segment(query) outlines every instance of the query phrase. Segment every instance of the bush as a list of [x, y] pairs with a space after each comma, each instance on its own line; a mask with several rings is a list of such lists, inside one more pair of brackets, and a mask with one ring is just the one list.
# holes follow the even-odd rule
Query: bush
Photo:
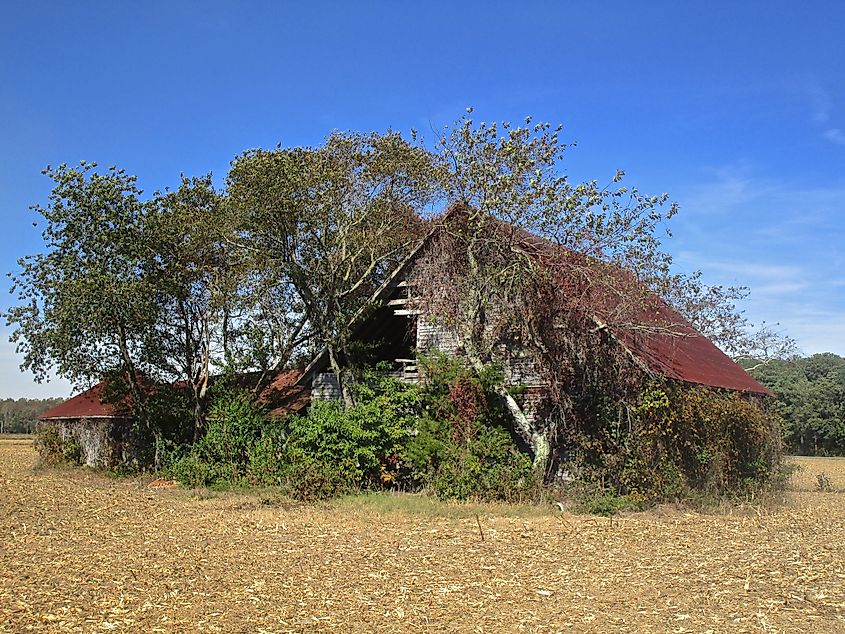
[[249, 461], [251, 448], [260, 437], [268, 422], [264, 410], [255, 404], [249, 393], [234, 390], [223, 393], [212, 402], [207, 418], [207, 430], [196, 449], [207, 462], [220, 462], [236, 465], [240, 471], [244, 471]]
[[613, 439], [599, 433], [581, 440], [581, 465], [589, 480], [611, 488], [618, 495], [634, 494], [648, 502], [679, 501], [700, 495], [735, 496], [777, 485], [782, 463], [779, 423], [762, 406], [736, 393], [696, 386], [652, 384], [644, 388], [639, 405], [630, 409], [630, 431]]
[[34, 444], [42, 463], [51, 465], [63, 463], [77, 465], [82, 464], [82, 451], [77, 439], [72, 436], [62, 437], [55, 426], [47, 424], [38, 429], [35, 435]]
[[215, 466], [202, 459], [196, 453], [191, 453], [177, 460], [167, 467], [166, 472], [169, 477], [190, 488], [196, 488], [211, 485], [216, 479]]
[[276, 476], [291, 482], [297, 473], [316, 483], [316, 495], [322, 495], [329, 491], [345, 492], [351, 489], [370, 488], [382, 488], [393, 485], [400, 477], [400, 454], [412, 428], [419, 396], [416, 388], [373, 372], [367, 372], [354, 388], [357, 404], [345, 411], [339, 402], [314, 402], [307, 415], [292, 417], [288, 423], [288, 432], [283, 452], [276, 446], [261, 449], [265, 456], [275, 451], [279, 465], [288, 462], [287, 472]]
[[421, 361], [427, 381], [419, 397], [424, 414], [417, 422], [416, 427], [404, 450], [403, 461], [409, 468], [411, 481], [429, 489], [441, 499], [521, 501], [536, 489], [536, 477], [529, 457], [518, 449], [508, 428], [510, 420], [497, 403], [495, 395], [490, 390], [491, 385], [502, 380], [500, 368], [490, 367], [477, 375], [457, 361], [440, 356]]
[[250, 483], [268, 486], [278, 486], [284, 484], [285, 470], [289, 462], [285, 449], [284, 434], [277, 428], [272, 428], [265, 431], [262, 435], [252, 446], [250, 450], [246, 476]]
[[306, 415], [289, 418], [284, 432], [266, 433], [250, 449], [247, 476], [254, 483], [283, 486], [294, 498], [306, 500], [321, 499], [363, 489], [374, 490], [397, 487], [414, 489], [426, 488], [443, 499], [519, 500], [532, 492], [536, 484], [529, 457], [518, 450], [509, 432], [504, 428], [502, 414], [489, 397], [485, 385], [501, 378], [494, 368], [478, 377], [455, 361], [432, 360], [424, 370], [428, 381], [424, 386], [411, 386], [387, 377], [375, 370], [362, 372], [352, 390], [357, 404], [345, 411], [339, 402], [314, 402]]
[[314, 501], [339, 497], [356, 490], [356, 483], [349, 470], [337, 467], [328, 463], [301, 456], [288, 464], [285, 470], [285, 478], [282, 484], [292, 498], [302, 501]]
[[635, 509], [639, 508], [637, 497], [622, 496], [612, 492], [596, 492], [591, 495], [584, 496], [580, 502], [576, 507], [576, 511], [587, 514], [597, 515], [605, 517], [611, 517], [622, 511], [629, 509]]
[[247, 474], [254, 447], [261, 439], [263, 431], [268, 425], [264, 411], [253, 403], [248, 393], [228, 389], [215, 398], [209, 410], [207, 431], [205, 436], [193, 446], [167, 444], [165, 452], [165, 471], [169, 476], [186, 486], [194, 488], [222, 483], [235, 483]]

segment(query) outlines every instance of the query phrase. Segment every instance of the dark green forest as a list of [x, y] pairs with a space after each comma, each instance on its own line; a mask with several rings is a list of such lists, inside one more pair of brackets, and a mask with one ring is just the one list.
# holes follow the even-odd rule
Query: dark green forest
[[50, 408], [62, 402], [61, 398], [36, 399], [20, 398], [16, 400], [10, 397], [0, 401], [0, 433], [30, 433], [34, 432], [40, 414]]
[[784, 432], [787, 451], [801, 455], [845, 455], [845, 358], [831, 353], [823, 353], [806, 357], [772, 361], [749, 370], [751, 374], [775, 393], [778, 398], [777, 406], [785, 421]]

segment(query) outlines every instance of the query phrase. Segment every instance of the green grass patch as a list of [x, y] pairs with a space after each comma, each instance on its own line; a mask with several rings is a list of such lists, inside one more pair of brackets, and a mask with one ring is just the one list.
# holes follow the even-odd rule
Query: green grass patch
[[462, 518], [473, 517], [477, 515], [513, 517], [544, 517], [558, 512], [552, 507], [524, 504], [459, 502], [453, 501], [445, 501], [423, 494], [377, 492], [347, 495], [331, 502], [331, 506], [342, 511], [358, 511], [385, 514], [421, 515], [431, 517]]

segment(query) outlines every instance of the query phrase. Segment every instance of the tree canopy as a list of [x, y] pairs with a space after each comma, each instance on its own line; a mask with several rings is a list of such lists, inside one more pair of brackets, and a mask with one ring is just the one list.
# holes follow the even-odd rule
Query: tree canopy
[[747, 364], [758, 366], [750, 372], [778, 396], [778, 405], [785, 422], [785, 440], [790, 451], [803, 455], [845, 455], [845, 358], [831, 353], [824, 353], [801, 358], [779, 359], [766, 364], [758, 364], [752, 360]]
[[[523, 337], [540, 347], [550, 342], [540, 334], [538, 312], [570, 318], [584, 314], [594, 286], [605, 285], [619, 299], [605, 318], [622, 322], [632, 316], [655, 291], [734, 355], [750, 354], [754, 341], [736, 304], [743, 290], [704, 286], [699, 275], [678, 276], [664, 247], [667, 223], [678, 211], [667, 195], [646, 195], [624, 184], [622, 171], [600, 182], [572, 183], [561, 169], [568, 147], [557, 128], [527, 119], [520, 125], [474, 122], [470, 111], [427, 146], [416, 134], [333, 132], [321, 146], [248, 150], [234, 159], [223, 191], [216, 190], [210, 177], [182, 178], [176, 189], [144, 195], [134, 177], [115, 167], [100, 172], [92, 162], [44, 170], [55, 185], [46, 205], [33, 208], [44, 220], [44, 252], [22, 258], [12, 278], [19, 303], [5, 314], [25, 367], [43, 381], [52, 370], [82, 386], [115, 371], [125, 377], [140, 409], [148, 396], [142, 381], [180, 382], [190, 388], [196, 434], [204, 426], [211, 373], [255, 371], [256, 389], [274, 372], [325, 348], [342, 384], [349, 362], [349, 320], [365, 309], [373, 290], [430, 229], [431, 208], [461, 206], [463, 230], [452, 235], [450, 262], [462, 263], [459, 271], [429, 257], [429, 276], [417, 282], [433, 315], [461, 314], [463, 344], [474, 363], [487, 363], [501, 325], [518, 323]], [[577, 270], [579, 282], [566, 294], [548, 297], [549, 266], [541, 270], [513, 244], [520, 231], [545, 238], [573, 256], [545, 263]], [[608, 264], [625, 268], [627, 277], [605, 275]], [[491, 232], [491, 227], [509, 227], [507, 232]], [[344, 386], [347, 405], [353, 398]]]

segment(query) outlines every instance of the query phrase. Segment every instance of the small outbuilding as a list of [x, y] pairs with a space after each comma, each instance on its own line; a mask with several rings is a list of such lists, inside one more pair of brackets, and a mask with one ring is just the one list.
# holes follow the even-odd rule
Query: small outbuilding
[[[63, 444], [71, 443], [79, 448], [78, 457], [80, 464], [92, 467], [109, 469], [136, 462], [140, 446], [133, 430], [133, 419], [128, 403], [115, 404], [107, 400], [107, 381], [102, 381], [45, 412], [39, 417], [41, 430], [52, 429]], [[270, 418], [285, 418], [305, 410], [310, 402], [311, 388], [297, 383], [302, 373], [297, 370], [284, 370], [275, 374], [258, 393], [255, 401], [265, 409]], [[247, 373], [236, 378], [235, 383], [247, 391], [258, 382], [259, 373]]]
[[89, 389], [44, 412], [39, 418], [42, 428], [52, 428], [63, 443], [75, 443], [79, 448], [79, 458], [81, 463], [87, 466], [102, 468], [112, 468], [131, 461], [133, 457], [132, 420], [125, 407], [103, 401], [107, 382], [101, 381]]

